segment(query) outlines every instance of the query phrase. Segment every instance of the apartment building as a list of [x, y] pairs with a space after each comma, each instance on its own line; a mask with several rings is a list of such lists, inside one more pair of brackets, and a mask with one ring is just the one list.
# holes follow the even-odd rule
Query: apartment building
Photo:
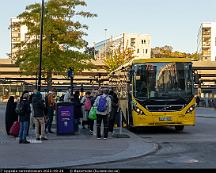
[[104, 52], [109, 50], [110, 49], [114, 50], [120, 46], [121, 46], [122, 50], [126, 48], [133, 49], [135, 58], [150, 58], [151, 56], [151, 35], [147, 34], [143, 34], [127, 33], [123, 33], [118, 36], [109, 38], [95, 44], [95, 50], [97, 51], [96, 58], [99, 59], [104, 59], [105, 57], [105, 53]]
[[216, 22], [205, 22], [201, 24], [198, 35], [198, 50], [197, 50], [200, 55], [200, 60], [203, 61], [216, 61]]
[[11, 25], [10, 23], [11, 29], [11, 56], [13, 56], [13, 55], [17, 50], [16, 46], [22, 42], [25, 42], [29, 40], [29, 36], [27, 34], [28, 31], [27, 26], [23, 25], [19, 25], [20, 19], [13, 17], [15, 18], [11, 18]]

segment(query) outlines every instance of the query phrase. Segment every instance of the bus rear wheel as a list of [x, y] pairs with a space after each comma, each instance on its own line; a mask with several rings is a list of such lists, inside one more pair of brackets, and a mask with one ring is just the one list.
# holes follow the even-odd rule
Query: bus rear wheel
[[180, 126], [175, 126], [175, 130], [178, 131], [183, 131], [184, 127], [183, 125], [178, 125]]

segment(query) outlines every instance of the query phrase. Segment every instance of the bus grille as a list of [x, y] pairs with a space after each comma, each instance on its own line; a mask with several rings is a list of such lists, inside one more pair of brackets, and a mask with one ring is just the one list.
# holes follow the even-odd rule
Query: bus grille
[[146, 108], [151, 112], [171, 112], [180, 111], [184, 106], [185, 105], [181, 105], [177, 104], [179, 105], [146, 105]]

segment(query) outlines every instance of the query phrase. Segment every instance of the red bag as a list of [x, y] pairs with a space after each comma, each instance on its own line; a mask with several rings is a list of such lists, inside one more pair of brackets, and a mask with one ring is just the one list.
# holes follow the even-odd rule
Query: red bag
[[17, 137], [19, 133], [20, 125], [21, 124], [17, 121], [15, 121], [11, 127], [9, 132], [10, 134], [11, 135], [15, 137]]

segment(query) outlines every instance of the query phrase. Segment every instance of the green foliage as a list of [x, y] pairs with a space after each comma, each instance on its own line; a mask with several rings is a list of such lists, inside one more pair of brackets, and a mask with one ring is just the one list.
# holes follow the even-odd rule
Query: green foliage
[[195, 53], [191, 54], [187, 57], [194, 61], [198, 61], [201, 55], [198, 54], [198, 53]]
[[152, 48], [151, 52], [152, 52], [151, 54], [152, 58], [189, 58], [193, 60], [198, 60], [199, 58], [199, 57], [197, 53], [191, 53], [193, 54], [183, 52], [175, 51], [173, 53], [173, 48], [170, 46], [166, 45], [163, 47], [158, 47]]
[[[81, 24], [77, 19], [81, 17], [86, 18], [96, 17], [98, 15], [88, 12], [76, 10], [81, 7], [88, 5], [82, 0], [47, 0], [45, 3], [44, 18], [43, 47], [42, 72], [66, 72], [71, 66], [75, 72], [80, 71], [84, 69], [88, 69], [91, 65], [90, 61], [92, 57], [88, 54], [84, 53], [82, 49], [86, 48], [87, 42], [82, 38], [88, 34], [85, 31], [89, 28], [85, 24]], [[39, 60], [39, 46], [40, 24], [40, 20], [41, 6], [38, 2], [30, 5], [26, 7], [25, 11], [17, 17], [21, 20], [19, 24], [22, 25], [26, 25], [28, 28], [28, 35], [30, 39], [26, 42], [22, 42], [16, 46], [18, 50], [12, 58], [20, 67], [20, 69], [30, 74], [37, 72], [38, 68]]]
[[111, 50], [110, 48], [108, 52], [107, 50], [106, 56], [103, 62], [104, 62], [105, 66], [106, 64], [107, 71], [111, 72], [112, 71], [119, 67], [119, 66], [128, 62], [132, 59], [134, 58], [134, 54], [133, 56], [134, 50], [127, 47], [123, 49], [122, 50], [122, 45], [120, 44], [117, 48], [118, 49]]

